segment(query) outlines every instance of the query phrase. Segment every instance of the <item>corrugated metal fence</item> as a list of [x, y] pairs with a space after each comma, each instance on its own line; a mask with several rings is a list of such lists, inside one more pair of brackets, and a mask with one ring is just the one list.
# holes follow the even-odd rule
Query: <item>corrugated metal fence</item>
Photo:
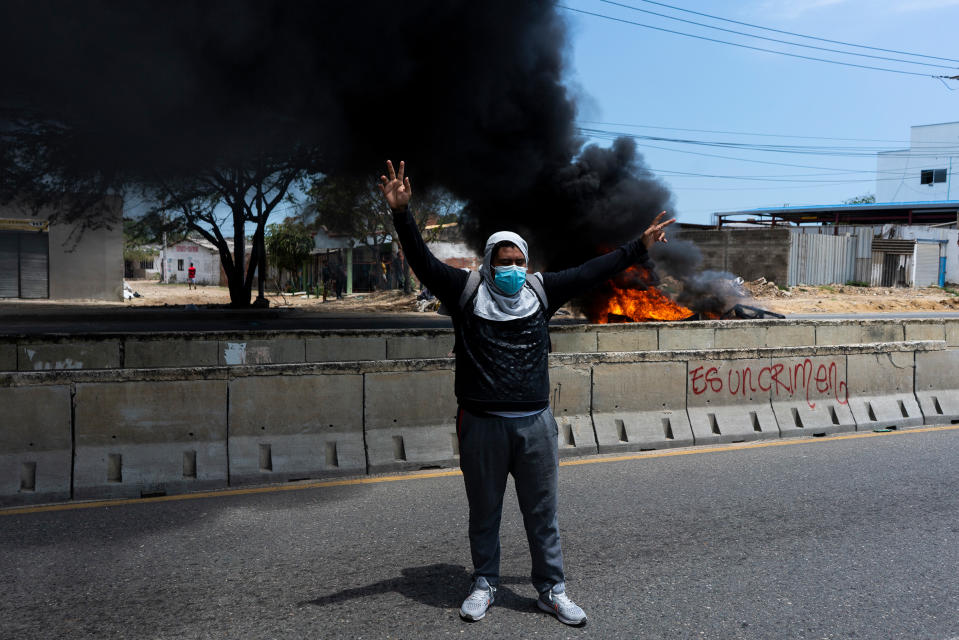
[[[859, 236], [850, 234], [830, 235], [806, 232], [801, 229], [796, 229], [790, 238], [790, 256], [788, 276], [788, 287], [800, 284], [817, 285], [838, 283], [843, 284], [857, 278]], [[870, 261], [871, 256], [868, 252], [865, 259]]]

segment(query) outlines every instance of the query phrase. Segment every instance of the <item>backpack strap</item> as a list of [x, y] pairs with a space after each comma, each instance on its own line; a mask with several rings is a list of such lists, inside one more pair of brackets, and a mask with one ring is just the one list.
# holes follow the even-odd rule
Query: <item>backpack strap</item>
[[466, 309], [470, 301], [477, 291], [481, 281], [481, 276], [479, 271], [470, 271], [467, 282], [459, 300], [458, 306], [461, 312], [465, 312]]
[[544, 314], [548, 308], [548, 301], [541, 277], [539, 274], [533, 274], [532, 276], [527, 278], [526, 281], [533, 290], [543, 307]]
[[[463, 313], [478, 289], [481, 279], [480, 275], [478, 271], [470, 271], [467, 281], [458, 303], [458, 307]], [[436, 313], [441, 315], [450, 316], [451, 312], [442, 302]]]

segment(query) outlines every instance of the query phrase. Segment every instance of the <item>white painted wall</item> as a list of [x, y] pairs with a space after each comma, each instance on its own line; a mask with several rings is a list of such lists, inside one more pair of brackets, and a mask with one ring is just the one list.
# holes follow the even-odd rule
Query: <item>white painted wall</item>
[[[878, 153], [876, 196], [877, 202], [918, 202], [952, 200], [959, 200], [959, 184], [954, 175], [959, 169], [959, 122], [911, 126], [910, 148]], [[947, 179], [946, 183], [921, 184], [920, 179], [922, 169], [947, 169]]]
[[[189, 265], [192, 261], [197, 270], [196, 283], [206, 285], [218, 285], [220, 281], [220, 270], [221, 266], [219, 253], [189, 240], [185, 240], [177, 244], [167, 248], [165, 252], [167, 282], [173, 281], [173, 275], [176, 283], [186, 283]], [[155, 267], [158, 271], [160, 267], [160, 257], [156, 257]], [[179, 269], [179, 260], [182, 260], [182, 270]]]

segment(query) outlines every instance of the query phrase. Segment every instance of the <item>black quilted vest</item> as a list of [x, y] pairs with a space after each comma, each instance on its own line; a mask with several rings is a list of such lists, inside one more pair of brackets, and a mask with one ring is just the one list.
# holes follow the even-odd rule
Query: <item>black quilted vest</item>
[[546, 315], [541, 303], [536, 313], [524, 318], [506, 321], [491, 321], [474, 315], [472, 300], [465, 311], [454, 316], [456, 366], [455, 379], [455, 393], [460, 406], [472, 412], [501, 411], [533, 411], [547, 407], [549, 399], [548, 357], [550, 342]]

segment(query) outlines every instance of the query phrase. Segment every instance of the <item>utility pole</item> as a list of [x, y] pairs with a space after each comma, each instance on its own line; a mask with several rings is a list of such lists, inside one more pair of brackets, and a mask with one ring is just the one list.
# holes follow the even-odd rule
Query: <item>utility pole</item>
[[166, 234], [165, 230], [162, 234], [161, 245], [162, 243], [160, 255], [161, 261], [161, 283], [166, 283], [166, 258], [165, 254], [166, 244]]

